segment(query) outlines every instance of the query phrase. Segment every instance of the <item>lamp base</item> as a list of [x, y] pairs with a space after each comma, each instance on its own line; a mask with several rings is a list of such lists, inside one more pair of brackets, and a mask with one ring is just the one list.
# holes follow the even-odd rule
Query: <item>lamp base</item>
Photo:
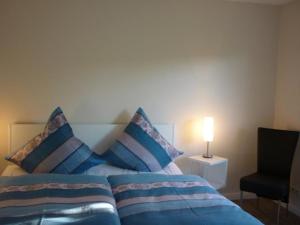
[[206, 154], [208, 153], [204, 154], [203, 153], [203, 158], [213, 158], [213, 155], [211, 154]]

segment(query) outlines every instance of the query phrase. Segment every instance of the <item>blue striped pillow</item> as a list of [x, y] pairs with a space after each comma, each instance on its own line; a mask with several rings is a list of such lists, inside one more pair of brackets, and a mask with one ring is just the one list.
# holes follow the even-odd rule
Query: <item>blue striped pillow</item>
[[93, 166], [103, 162], [97, 154], [93, 153], [87, 145], [74, 136], [72, 129], [65, 117], [61, 109], [58, 107], [51, 115], [45, 127], [43, 132], [36, 136], [20, 149], [7, 157], [6, 159], [16, 164], [25, 170], [30, 173], [57, 173], [62, 174], [81, 173]]
[[158, 171], [161, 170], [182, 153], [174, 147], [164, 138], [150, 122], [142, 108], [139, 108], [130, 122], [122, 134], [108, 150], [101, 157], [113, 165], [126, 169], [148, 172]]

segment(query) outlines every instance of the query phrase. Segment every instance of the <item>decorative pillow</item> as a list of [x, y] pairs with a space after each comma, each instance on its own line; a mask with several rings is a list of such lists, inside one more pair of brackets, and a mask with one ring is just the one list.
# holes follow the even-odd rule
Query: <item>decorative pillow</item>
[[139, 108], [130, 122], [122, 134], [108, 150], [101, 157], [113, 165], [123, 168], [128, 169], [147, 172], [160, 171], [182, 153], [174, 147], [160, 134], [147, 117], [142, 108]]
[[30, 173], [58, 173], [62, 174], [81, 173], [93, 166], [94, 166], [103, 162], [97, 154], [93, 153], [87, 145], [74, 136], [72, 129], [65, 117], [61, 109], [58, 107], [51, 115], [44, 129], [44, 131], [32, 139], [27, 144], [17, 151], [8, 156], [6, 159], [16, 164], [25, 170]]

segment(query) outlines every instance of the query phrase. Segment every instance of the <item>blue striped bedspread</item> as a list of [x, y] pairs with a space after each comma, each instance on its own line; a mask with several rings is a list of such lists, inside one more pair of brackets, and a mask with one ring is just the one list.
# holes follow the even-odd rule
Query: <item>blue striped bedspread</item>
[[174, 175], [142, 174], [136, 175], [128, 175], [110, 176], [108, 179], [111, 186], [115, 198], [120, 219], [122, 225], [214, 225], [262, 225], [262, 223], [244, 211], [238, 206], [221, 195], [203, 179], [197, 176]]
[[42, 225], [66, 225], [70, 224], [95, 225], [103, 224], [108, 225], [120, 225], [119, 218], [115, 206], [115, 201], [112, 195], [110, 186], [106, 178], [98, 176], [76, 175], [42, 174], [38, 175], [27, 175], [15, 177], [0, 177], [0, 225], [8, 224], [13, 225], [19, 224]]

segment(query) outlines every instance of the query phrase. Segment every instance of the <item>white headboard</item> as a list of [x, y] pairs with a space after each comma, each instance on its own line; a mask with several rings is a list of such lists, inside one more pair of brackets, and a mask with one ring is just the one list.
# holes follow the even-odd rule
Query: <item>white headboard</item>
[[[108, 147], [112, 144], [114, 140], [123, 130], [126, 126], [126, 124], [71, 124], [73, 130], [76, 137], [77, 137], [83, 141], [93, 150], [99, 153], [106, 151]], [[10, 127], [10, 152], [14, 151], [21, 147], [25, 144], [31, 139], [42, 131], [45, 125], [46, 124], [12, 124]], [[170, 124], [153, 124], [159, 131], [169, 142], [173, 144], [174, 140], [174, 125]]]

